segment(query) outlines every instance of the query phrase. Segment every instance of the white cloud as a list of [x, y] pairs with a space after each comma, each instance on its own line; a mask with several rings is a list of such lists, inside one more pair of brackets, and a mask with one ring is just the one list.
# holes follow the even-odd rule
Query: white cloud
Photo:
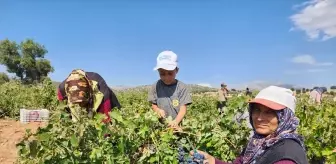
[[295, 63], [311, 64], [312, 64], [312, 65], [316, 63], [315, 59], [311, 56], [309, 55], [300, 55], [302, 56], [297, 56], [292, 59], [292, 62]]
[[297, 56], [293, 58], [292, 58], [291, 62], [301, 64], [305, 64], [319, 66], [330, 66], [334, 64], [331, 62], [317, 62], [315, 58], [313, 56], [309, 55], [299, 55], [301, 56]]
[[299, 12], [291, 16], [290, 18], [294, 25], [294, 28], [290, 31], [297, 30], [302, 30], [307, 34], [310, 39], [317, 39], [321, 38], [323, 40], [327, 40], [331, 38], [336, 37], [336, 0], [309, 0], [311, 1], [305, 2], [300, 5], [294, 7], [304, 7]]
[[330, 71], [327, 69], [308, 69], [306, 70], [288, 70], [284, 72], [285, 74], [290, 75], [296, 75], [308, 73], [318, 73]]
[[206, 87], [212, 87], [211, 84], [205, 83], [199, 83], [201, 84], [196, 84], [198, 85]]

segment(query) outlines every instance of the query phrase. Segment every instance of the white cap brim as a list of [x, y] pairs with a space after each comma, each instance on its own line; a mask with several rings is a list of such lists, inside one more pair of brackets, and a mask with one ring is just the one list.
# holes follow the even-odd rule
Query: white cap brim
[[258, 103], [268, 107], [274, 110], [280, 110], [286, 108], [286, 107], [290, 109], [294, 112], [295, 112], [296, 103], [296, 99], [291, 90], [285, 88], [274, 86], [269, 86], [269, 87], [262, 89], [256, 96], [254, 100], [250, 101], [250, 103]]
[[175, 70], [177, 66], [176, 64], [162, 63], [160, 64], [159, 64], [152, 70], [157, 70], [161, 68], [162, 69], [172, 71], [170, 70]]

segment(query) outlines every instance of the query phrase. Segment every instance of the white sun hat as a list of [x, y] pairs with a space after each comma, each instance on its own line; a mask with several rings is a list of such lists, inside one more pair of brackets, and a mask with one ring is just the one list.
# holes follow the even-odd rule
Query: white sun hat
[[250, 103], [256, 103], [261, 104], [270, 108], [274, 110], [281, 110], [287, 107], [288, 108], [295, 112], [296, 103], [296, 99], [293, 92], [289, 89], [276, 86], [269, 86], [269, 87], [262, 89]]
[[160, 53], [157, 58], [157, 63], [155, 68], [153, 69], [156, 70], [157, 70], [161, 68], [161, 69], [168, 70], [174, 70], [177, 66], [178, 61], [177, 60], [177, 56], [174, 52], [170, 51], [164, 51]]

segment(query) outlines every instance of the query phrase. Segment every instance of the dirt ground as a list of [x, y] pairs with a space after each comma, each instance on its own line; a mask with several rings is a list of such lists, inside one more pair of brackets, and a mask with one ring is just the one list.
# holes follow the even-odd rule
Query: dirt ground
[[17, 153], [16, 144], [19, 143], [25, 134], [26, 129], [31, 129], [33, 133], [35, 133], [38, 127], [45, 125], [43, 124], [45, 123], [34, 122], [25, 124], [21, 124], [20, 121], [12, 120], [0, 120], [0, 164], [14, 164], [17, 158]]

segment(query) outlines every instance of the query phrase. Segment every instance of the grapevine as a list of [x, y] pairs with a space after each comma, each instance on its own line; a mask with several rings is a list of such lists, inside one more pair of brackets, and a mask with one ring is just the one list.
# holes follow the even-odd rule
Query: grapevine
[[[248, 119], [239, 119], [241, 114], [247, 112], [247, 101], [249, 97], [233, 95], [228, 101], [228, 105], [224, 114], [219, 115], [216, 106], [216, 96], [198, 94], [193, 96], [193, 103], [188, 107], [186, 116], [182, 122], [180, 131], [168, 128], [164, 121], [160, 121], [158, 117], [152, 110], [147, 100], [147, 89], [129, 90], [115, 93], [122, 106], [120, 110], [114, 108], [110, 114], [113, 121], [109, 124], [105, 124], [101, 121], [106, 116], [98, 114], [92, 119], [84, 117], [77, 123], [72, 122], [62, 103], [58, 102], [56, 98], [56, 88], [47, 78], [41, 85], [23, 85], [19, 82], [12, 81], [0, 85], [0, 117], [18, 118], [20, 108], [33, 109], [45, 108], [51, 111], [51, 116], [47, 126], [39, 129], [36, 133], [27, 132], [25, 138], [17, 145], [19, 153], [18, 163], [150, 163], [170, 163], [174, 164], [204, 162], [204, 157], [197, 153], [189, 154], [196, 149], [205, 151], [217, 158], [226, 161], [232, 161], [239, 155], [249, 139], [251, 129], [248, 125]], [[297, 95], [297, 101], [296, 115], [300, 120], [300, 125], [298, 131], [304, 138], [308, 157], [311, 163], [318, 161], [324, 161], [328, 163], [336, 162], [336, 155], [333, 151], [336, 147], [336, 111], [336, 103], [331, 99], [326, 98], [321, 105], [308, 104], [308, 95]]]

